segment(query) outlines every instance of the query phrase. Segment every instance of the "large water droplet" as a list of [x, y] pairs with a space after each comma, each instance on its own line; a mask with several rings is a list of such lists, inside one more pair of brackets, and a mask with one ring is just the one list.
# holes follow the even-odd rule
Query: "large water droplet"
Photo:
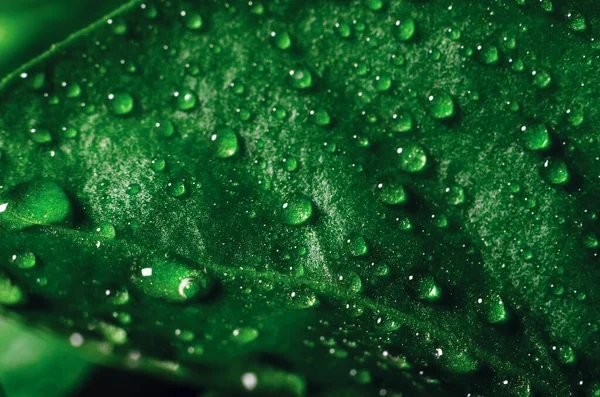
[[176, 262], [172, 260], [159, 258], [156, 258], [145, 262], [142, 266], [137, 268], [132, 278], [134, 285], [146, 294], [153, 297], [162, 299], [169, 302], [187, 302], [204, 298], [208, 296], [213, 290], [216, 283], [214, 275], [206, 269], [200, 269], [186, 263]]
[[55, 183], [48, 180], [39, 180], [31, 182], [20, 184], [4, 192], [0, 196], [0, 227], [8, 231], [20, 230], [26, 227], [33, 225], [68, 224], [70, 221], [72, 213], [72, 206], [70, 200], [62, 189]]

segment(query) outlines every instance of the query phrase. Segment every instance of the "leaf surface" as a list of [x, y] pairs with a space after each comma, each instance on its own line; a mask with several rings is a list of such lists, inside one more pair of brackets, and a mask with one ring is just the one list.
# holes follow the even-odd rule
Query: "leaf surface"
[[2, 200], [0, 258], [4, 304], [31, 322], [50, 326], [70, 338], [70, 342], [120, 359], [122, 365], [146, 368], [229, 393], [247, 392], [319, 396], [343, 387], [357, 394], [559, 396], [598, 393], [597, 199], [598, 179], [595, 95], [599, 84], [593, 32], [599, 18], [591, 2], [523, 5], [519, 2], [467, 1], [451, 4], [444, 1], [273, 1], [265, 2], [133, 2], [24, 67], [1, 83], [0, 130]]

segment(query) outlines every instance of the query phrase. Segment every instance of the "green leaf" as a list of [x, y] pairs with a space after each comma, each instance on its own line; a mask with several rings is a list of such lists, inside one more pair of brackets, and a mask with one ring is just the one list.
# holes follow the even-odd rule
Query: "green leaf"
[[600, 84], [594, 35], [600, 17], [594, 2], [461, 1], [320, 1], [274, 0], [246, 2], [133, 2], [67, 40], [0, 82], [1, 213], [0, 264], [0, 303], [30, 323], [50, 327], [74, 344], [123, 366], [146, 369], [225, 394], [328, 395], [410, 395], [563, 396], [599, 393], [598, 206], [599, 180], [596, 93]]
[[0, 75], [4, 75], [32, 57], [47, 49], [52, 44], [65, 38], [70, 34], [82, 28], [112, 10], [125, 1], [119, 0], [109, 0], [94, 2], [87, 2], [79, 0], [25, 0], [15, 1], [5, 0], [0, 2]]
[[91, 365], [77, 355], [62, 341], [44, 334], [33, 334], [23, 327], [5, 320], [0, 320], [0, 388], [0, 396], [5, 396], [4, 392], [11, 397], [41, 396], [58, 397], [69, 395], [78, 384], [81, 379], [86, 377], [90, 369]]

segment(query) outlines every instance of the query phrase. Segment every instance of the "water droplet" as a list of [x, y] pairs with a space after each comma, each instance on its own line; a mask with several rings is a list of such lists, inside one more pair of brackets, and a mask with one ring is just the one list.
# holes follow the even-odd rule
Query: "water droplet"
[[39, 144], [44, 144], [52, 142], [52, 136], [49, 130], [48, 130], [44, 128], [32, 128], [30, 131], [30, 137], [33, 142]]
[[239, 146], [238, 138], [236, 134], [231, 127], [226, 127], [221, 129], [218, 133], [216, 133], [211, 136], [211, 140], [214, 144], [215, 148], [215, 155], [219, 158], [228, 158], [233, 156], [237, 153]]
[[169, 302], [188, 302], [201, 299], [207, 297], [214, 289], [216, 282], [215, 277], [206, 269], [198, 269], [187, 263], [176, 262], [168, 259], [153, 259], [146, 262], [138, 268], [133, 276], [133, 282], [136, 287], [146, 294], [155, 298], [159, 298]]
[[48, 180], [39, 180], [31, 182], [17, 185], [12, 188], [7, 190], [0, 195], [0, 227], [8, 231], [15, 231], [33, 225], [68, 224], [70, 221], [72, 213], [72, 206], [70, 200], [62, 189], [55, 183]]
[[352, 32], [351, 28], [348, 24], [342, 23], [336, 23], [335, 25], [337, 33], [343, 38], [347, 38], [351, 36]]
[[36, 257], [32, 252], [26, 251], [25, 252], [21, 252], [11, 255], [10, 260], [11, 264], [17, 267], [22, 269], [26, 269], [33, 268], [36, 264]]
[[298, 166], [298, 161], [296, 157], [288, 157], [283, 159], [284, 166], [285, 170], [289, 172], [293, 172], [297, 170]]
[[311, 73], [306, 69], [298, 69], [289, 71], [290, 80], [291, 78], [291, 83], [293, 88], [299, 90], [303, 90], [311, 88], [313, 85], [313, 81]]
[[198, 30], [202, 28], [203, 24], [203, 20], [200, 14], [196, 12], [187, 12], [183, 11], [185, 12], [181, 12], [184, 21], [185, 27], [191, 30]]
[[197, 100], [196, 94], [192, 90], [188, 89], [184, 89], [173, 94], [176, 102], [176, 106], [179, 110], [186, 111], [193, 109], [196, 106]]
[[156, 122], [154, 126], [154, 129], [159, 137], [164, 138], [172, 137], [175, 132], [175, 128], [173, 124], [170, 120], [164, 120], [166, 121]]
[[108, 303], [115, 305], [123, 305], [128, 303], [130, 298], [128, 289], [124, 287], [120, 287], [118, 288], [105, 290], [105, 295]]
[[368, 245], [366, 241], [363, 236], [359, 235], [353, 235], [346, 241], [350, 255], [357, 257], [366, 255], [368, 252]]
[[246, 344], [253, 341], [259, 337], [259, 333], [256, 329], [248, 327], [240, 327], [235, 329], [234, 329], [232, 333], [234, 341], [240, 344]]
[[557, 159], [547, 159], [543, 165], [543, 169], [548, 180], [551, 184], [558, 185], [564, 185], [568, 183], [570, 177], [568, 169], [564, 161]]
[[499, 53], [497, 47], [493, 46], [488, 46], [481, 48], [478, 55], [480, 62], [486, 65], [496, 65], [499, 61]]
[[487, 322], [491, 324], [494, 324], [506, 322], [508, 319], [508, 313], [503, 300], [501, 297], [495, 294], [492, 294], [483, 298], [479, 298], [477, 301], [477, 305], [478, 309]]
[[446, 198], [449, 204], [454, 205], [460, 205], [464, 203], [465, 201], [465, 193], [463, 188], [459, 186], [453, 186], [446, 188], [445, 191]]
[[370, 9], [374, 11], [377, 11], [382, 9], [384, 4], [383, 1], [384, 0], [366, 0], [365, 3], [366, 6]]
[[557, 353], [557, 357], [560, 363], [564, 365], [569, 365], [573, 364], [576, 360], [576, 356], [574, 351], [572, 347], [568, 345], [564, 345], [562, 346], [558, 346], [556, 349]]
[[318, 110], [314, 110], [310, 111], [310, 114], [312, 122], [319, 126], [326, 126], [330, 124], [331, 120], [329, 113], [326, 110], [322, 109], [316, 109]]
[[185, 183], [181, 181], [174, 181], [176, 182], [172, 182], [168, 183], [167, 187], [169, 195], [173, 197], [180, 197], [184, 196], [187, 192], [187, 189]]
[[134, 108], [134, 100], [130, 93], [122, 92], [121, 93], [109, 94], [108, 98], [110, 102], [110, 106], [113, 113], [117, 115], [126, 115], [132, 112]]
[[430, 114], [434, 119], [443, 120], [452, 118], [455, 114], [456, 110], [453, 98], [447, 93], [438, 91], [430, 94], [427, 99], [429, 107]]
[[394, 25], [393, 32], [398, 39], [402, 41], [406, 41], [409, 40], [415, 36], [416, 29], [415, 22], [413, 18], [409, 17], [397, 20]]
[[597, 237], [595, 233], [589, 233], [584, 236], [584, 243], [586, 247], [592, 249], [597, 248], [600, 244]]
[[570, 125], [575, 127], [579, 126], [583, 123], [584, 119], [584, 113], [583, 109], [578, 108], [574, 108], [572, 109], [568, 109], [566, 112], [567, 116], [567, 120]]
[[292, 42], [291, 38], [287, 32], [276, 33], [274, 32], [271, 34], [274, 35], [275, 41], [275, 43], [278, 48], [282, 50], [286, 50], [290, 48], [292, 46]]
[[126, 344], [128, 340], [128, 336], [126, 331], [122, 328], [118, 326], [104, 322], [100, 322], [97, 326], [98, 331], [102, 334], [107, 341], [113, 344], [118, 345], [122, 345]]
[[414, 290], [417, 298], [420, 300], [433, 302], [441, 299], [442, 293], [440, 286], [434, 281], [432, 277], [427, 276], [427, 277], [418, 278], [414, 285]]
[[388, 91], [392, 86], [392, 80], [390, 76], [386, 75], [382, 75], [380, 76], [376, 76], [375, 78], [375, 82], [374, 86], [377, 91], [382, 92]]
[[24, 301], [25, 297], [23, 292], [20, 287], [13, 283], [9, 277], [4, 273], [0, 270], [0, 304], [5, 305], [11, 305], [18, 304]]
[[544, 124], [537, 124], [539, 125], [528, 126], [530, 127], [524, 126], [520, 128], [523, 134], [523, 139], [525, 147], [531, 150], [542, 150], [548, 148], [550, 145], [550, 139], [547, 128]]
[[69, 127], [62, 127], [61, 132], [62, 130], [62, 135], [64, 138], [71, 139], [76, 137], [78, 132], [76, 129]]
[[141, 187], [139, 184], [133, 183], [127, 187], [126, 192], [128, 195], [133, 196], [137, 195], [141, 191]]
[[114, 239], [116, 235], [116, 231], [113, 225], [109, 223], [102, 223], [93, 228], [95, 233], [99, 238], [110, 239]]
[[81, 88], [79, 84], [77, 83], [71, 83], [66, 85], [65, 90], [65, 94], [67, 98], [76, 98], [80, 96], [81, 94]]
[[400, 167], [403, 171], [411, 173], [417, 173], [423, 171], [426, 167], [428, 159], [424, 149], [417, 145], [411, 145], [406, 147], [397, 149], [398, 155], [399, 153]]
[[313, 214], [313, 205], [311, 201], [306, 198], [301, 197], [289, 201], [283, 204], [281, 213], [283, 222], [289, 225], [300, 225], [305, 223], [310, 220]]
[[399, 111], [392, 115], [391, 125], [391, 129], [395, 132], [410, 132], [413, 128], [413, 119], [410, 113], [406, 111]]
[[587, 25], [585, 17], [581, 14], [578, 12], [572, 11], [567, 14], [568, 25], [570, 29], [577, 32], [581, 32], [586, 30], [587, 29]]
[[156, 172], [160, 172], [164, 170], [166, 166], [166, 161], [163, 159], [153, 159], [151, 163], [151, 165], [152, 169]]
[[541, 71], [534, 71], [532, 72], [533, 78], [533, 85], [538, 88], [542, 89], [547, 88], [551, 85], [552, 79], [549, 73], [543, 70], [539, 70]]
[[403, 186], [398, 184], [380, 184], [377, 186], [380, 190], [380, 194], [379, 198], [382, 203], [390, 205], [398, 205], [406, 203], [407, 199], [408, 199], [407, 194]]

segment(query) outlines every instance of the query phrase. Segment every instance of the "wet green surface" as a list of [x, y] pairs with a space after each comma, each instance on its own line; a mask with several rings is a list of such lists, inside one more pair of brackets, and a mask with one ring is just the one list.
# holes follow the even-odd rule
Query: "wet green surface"
[[1, 83], [0, 120], [1, 175], [0, 303], [29, 322], [52, 327], [73, 345], [116, 360], [120, 365], [150, 369], [224, 393], [299, 395], [400, 395], [558, 396], [599, 394], [598, 209], [599, 178], [596, 98], [599, 82], [594, 32], [599, 18], [594, 2], [541, 1], [272, 1], [264, 2], [137, 2], [58, 47]]

